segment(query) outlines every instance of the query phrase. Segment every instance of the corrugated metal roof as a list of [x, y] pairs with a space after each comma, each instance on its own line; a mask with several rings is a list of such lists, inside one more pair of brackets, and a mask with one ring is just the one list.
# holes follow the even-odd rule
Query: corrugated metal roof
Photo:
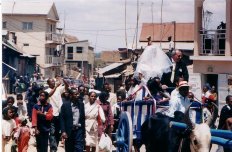
[[124, 73], [125, 76], [128, 76], [133, 74], [134, 72], [132, 65], [128, 65], [127, 68], [121, 73]]
[[67, 43], [78, 42], [79, 41], [77, 37], [75, 36], [70, 35], [66, 34], [64, 34], [64, 38]]
[[103, 76], [106, 78], [117, 78], [122, 74], [120, 73], [116, 73], [114, 74]]
[[101, 74], [103, 74], [108, 71], [118, 67], [124, 64], [122, 63], [115, 63], [111, 64], [103, 68], [99, 69], [98, 73]]
[[2, 14], [19, 14], [36, 15], [47, 15], [53, 6], [54, 3], [52, 2], [48, 2], [30, 1], [20, 1], [12, 2], [14, 1], [3, 0], [2, 3]]
[[[140, 41], [147, 41], [147, 37], [151, 35], [152, 41], [160, 41], [160, 37], [161, 29], [162, 29], [162, 33], [161, 40], [164, 41], [168, 41], [168, 37], [171, 36], [172, 36], [172, 40], [174, 40], [174, 28], [175, 30], [175, 41], [179, 41], [183, 42], [190, 41], [194, 41], [194, 23], [164, 23], [162, 24], [162, 28], [160, 23], [143, 23], [140, 37]], [[152, 36], [153, 32], [154, 30], [154, 36]]]
[[7, 47], [8, 47], [13, 50], [19, 53], [20, 54], [24, 54], [21, 52], [16, 48], [9, 43], [8, 42], [10, 41], [5, 42], [7, 43], [3, 42], [1, 43], [6, 46]]
[[7, 32], [9, 31], [5, 30], [2, 30], [2, 35], [7, 35]]

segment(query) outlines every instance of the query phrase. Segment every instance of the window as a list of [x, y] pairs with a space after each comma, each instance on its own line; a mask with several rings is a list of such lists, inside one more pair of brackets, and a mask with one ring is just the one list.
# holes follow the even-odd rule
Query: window
[[31, 22], [23, 22], [23, 30], [33, 30], [33, 23]]
[[76, 47], [76, 53], [82, 53], [83, 47]]
[[67, 59], [73, 59], [73, 47], [68, 47]]
[[7, 28], [7, 22], [6, 21], [2, 23], [2, 28]]
[[203, 49], [210, 50], [212, 49], [212, 39], [205, 39], [205, 48]]
[[50, 27], [49, 29], [49, 23], [47, 23], [47, 31], [45, 32], [49, 32]]
[[81, 68], [81, 66], [82, 62], [80, 61], [77, 62], [77, 67], [80, 68]]
[[28, 43], [24, 43], [23, 46], [29, 46], [29, 44]]

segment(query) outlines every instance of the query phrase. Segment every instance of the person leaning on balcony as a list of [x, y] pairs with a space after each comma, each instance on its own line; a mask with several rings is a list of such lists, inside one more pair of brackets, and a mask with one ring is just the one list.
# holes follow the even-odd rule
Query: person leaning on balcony
[[171, 68], [170, 66], [171, 72], [165, 73], [162, 75], [161, 82], [162, 84], [167, 86], [170, 87], [176, 87], [176, 83], [175, 85], [176, 79], [177, 81], [179, 77], [183, 77], [184, 81], [188, 81], [189, 77], [189, 75], [188, 70], [186, 65], [182, 60], [183, 54], [181, 50], [174, 50], [170, 53], [168, 52], [167, 54], [170, 59], [172, 63], [172, 64]]

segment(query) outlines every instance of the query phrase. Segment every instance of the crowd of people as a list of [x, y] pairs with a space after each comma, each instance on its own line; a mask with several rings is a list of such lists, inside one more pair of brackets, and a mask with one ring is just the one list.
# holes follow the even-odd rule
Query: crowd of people
[[[176, 110], [184, 113], [190, 104], [195, 100], [194, 95], [188, 84], [189, 74], [186, 66], [182, 61], [182, 52], [179, 50], [174, 50], [168, 57], [168, 63], [169, 67], [164, 67], [162, 75], [153, 75], [158, 70], [154, 70], [151, 77], [147, 78], [142, 71], [137, 70], [137, 75], [129, 77], [125, 80], [125, 84], [120, 86], [116, 93], [111, 92], [111, 86], [107, 82], [103, 84], [102, 91], [98, 93], [89, 90], [87, 86], [81, 85], [77, 87], [70, 87], [66, 80], [59, 76], [47, 79], [48, 88], [46, 89], [39, 87], [36, 82], [32, 82], [26, 93], [24, 100], [21, 93], [16, 95], [16, 101], [11, 95], [7, 99], [7, 104], [3, 106], [2, 140], [3, 142], [2, 151], [7, 152], [11, 151], [13, 146], [19, 152], [23, 152], [27, 151], [30, 137], [34, 135], [36, 139], [36, 147], [38, 152], [47, 152], [50, 145], [50, 152], [56, 152], [59, 144], [64, 142], [64, 148], [66, 152], [81, 152], [85, 150], [87, 152], [99, 151], [98, 143], [102, 134], [105, 133], [112, 139], [111, 133], [117, 129], [118, 120], [120, 115], [120, 108], [118, 102], [133, 100], [137, 101], [141, 100], [145, 101], [150, 99], [155, 100], [157, 105], [169, 105], [169, 108], [163, 113], [173, 118]], [[232, 118], [232, 96], [228, 95], [226, 98], [227, 105], [224, 106], [221, 111], [219, 124], [218, 128], [231, 130]], [[210, 103], [217, 103], [217, 94], [214, 87], [207, 84], [203, 87], [201, 103], [206, 105], [205, 107], [209, 112], [213, 112]], [[26, 123], [31, 122], [31, 127]]]
[[[114, 116], [111, 107], [112, 107], [110, 103], [117, 102], [115, 93], [111, 93], [111, 88], [108, 83], [105, 83], [100, 94], [89, 90], [88, 86], [81, 85], [77, 87], [70, 87], [66, 81], [62, 77], [58, 76], [55, 79], [51, 78], [47, 79], [48, 88], [39, 87], [34, 81], [27, 91], [24, 98], [23, 94], [19, 93], [16, 96], [16, 102], [14, 96], [9, 96], [5, 105], [3, 105], [3, 142], [2, 151], [7, 152], [13, 149], [19, 152], [23, 152], [27, 151], [29, 144], [29, 140], [32, 135], [35, 136], [36, 142], [36, 147], [38, 152], [47, 152], [49, 146], [51, 152], [57, 151], [59, 143], [64, 142], [65, 151], [69, 152], [80, 151], [84, 151], [84, 149], [88, 152], [97, 150], [100, 137], [103, 133], [107, 133], [110, 138], [114, 127]], [[31, 124], [30, 128], [28, 120]]]

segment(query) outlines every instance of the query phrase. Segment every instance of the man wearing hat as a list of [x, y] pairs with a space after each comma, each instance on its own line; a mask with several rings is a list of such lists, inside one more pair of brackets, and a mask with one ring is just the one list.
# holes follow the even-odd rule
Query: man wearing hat
[[169, 109], [166, 114], [167, 115], [171, 117], [174, 117], [174, 113], [175, 111], [179, 111], [185, 113], [186, 110], [191, 103], [188, 97], [189, 90], [189, 86], [187, 81], [183, 81], [179, 82], [179, 85], [177, 90], [177, 94], [174, 96], [172, 96], [169, 103], [170, 105]]

